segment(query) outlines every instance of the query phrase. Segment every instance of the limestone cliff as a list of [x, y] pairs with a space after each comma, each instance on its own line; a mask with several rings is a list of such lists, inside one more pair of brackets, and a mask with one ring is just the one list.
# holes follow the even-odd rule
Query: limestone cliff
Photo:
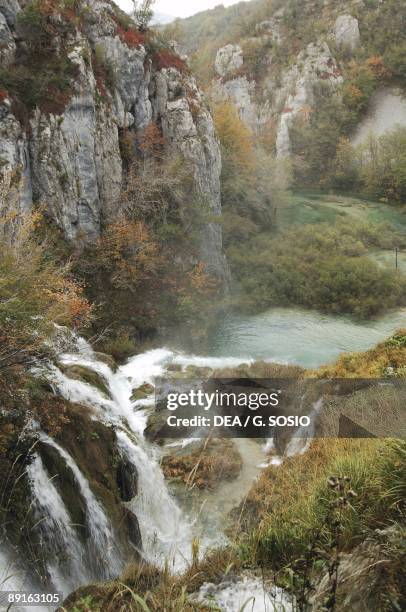
[[298, 53], [294, 61], [275, 77], [275, 54], [284, 37], [282, 25], [284, 10], [280, 9], [271, 20], [260, 22], [256, 27], [251, 45], [259, 45], [268, 50], [263, 60], [259, 83], [250, 73], [250, 68], [244, 69], [244, 50], [239, 44], [228, 45], [218, 50], [215, 65], [216, 76], [211, 87], [212, 95], [215, 101], [230, 100], [236, 105], [243, 120], [255, 133], [259, 133], [271, 122], [276, 123], [276, 150], [278, 157], [286, 157], [290, 155], [290, 137], [289, 132], [294, 119], [313, 109], [316, 88], [320, 83], [324, 84], [330, 89], [331, 95], [337, 95], [344, 81], [336, 59], [333, 54], [330, 47], [344, 47], [353, 52], [360, 42], [358, 20], [347, 14], [340, 15], [331, 26], [327, 36], [317, 37]]
[[[97, 0], [27, 2], [20, 0], [0, 0], [0, 53], [2, 85], [0, 92], [0, 159], [2, 172], [9, 180], [12, 189], [7, 199], [0, 202], [0, 214], [4, 215], [7, 209], [27, 211], [36, 203], [43, 204], [69, 240], [92, 240], [99, 235], [104, 222], [114, 217], [116, 204], [123, 179], [123, 161], [119, 145], [124, 129], [138, 134], [153, 121], [159, 125], [170, 153], [181, 154], [193, 171], [196, 192], [202, 195], [213, 217], [221, 213], [220, 188], [221, 157], [210, 114], [184, 60], [173, 50], [159, 46], [137, 31], [113, 2]], [[37, 12], [52, 34], [52, 48], [56, 57], [49, 69], [56, 74], [32, 95], [35, 84], [28, 80], [28, 87], [21, 92], [21, 82], [12, 76], [24, 72], [24, 62], [29, 58], [31, 41], [27, 36], [38, 36]], [[200, 249], [202, 258], [217, 275], [224, 276], [221, 230], [217, 224], [208, 223], [202, 233]], [[37, 33], [30, 31], [30, 18]], [[33, 75], [33, 64], [30, 64], [30, 79]]]
[[260, 0], [225, 8], [218, 7], [182, 21], [184, 47], [191, 55], [193, 65], [215, 102], [231, 101], [237, 108], [241, 118], [255, 135], [272, 143], [279, 158], [295, 156], [293, 128], [299, 123], [312, 125], [320, 107], [318, 96], [322, 89], [324, 99], [330, 99], [331, 107], [339, 109], [343, 102], [348, 112], [345, 129], [339, 134], [349, 137], [366, 110], [373, 91], [385, 85], [404, 83], [404, 29], [402, 25], [405, 14], [404, 4], [398, 0], [377, 1], [351, 0], [305, 0], [273, 1]]

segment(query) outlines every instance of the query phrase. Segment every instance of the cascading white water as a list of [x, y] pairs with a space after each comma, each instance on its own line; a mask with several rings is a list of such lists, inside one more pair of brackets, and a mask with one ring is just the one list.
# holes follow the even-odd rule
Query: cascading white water
[[205, 584], [195, 596], [195, 600], [208, 604], [214, 604], [224, 612], [235, 612], [245, 610], [252, 612], [293, 612], [293, 606], [287, 601], [286, 596], [282, 589], [272, 586], [268, 586], [259, 579], [252, 577], [246, 577], [238, 581], [229, 581], [218, 585], [210, 584]]
[[[108, 397], [88, 383], [70, 378], [57, 367], [49, 366], [46, 373], [49, 379], [67, 400], [88, 406], [93, 410], [94, 418], [113, 425], [116, 432], [118, 450], [137, 473], [138, 494], [128, 505], [138, 518], [143, 546], [142, 554], [149, 562], [162, 566], [167, 562], [175, 572], [182, 570], [189, 562], [195, 529], [168, 490], [159, 462], [160, 451], [143, 437], [148, 418], [148, 406], [154, 400], [131, 401], [132, 392], [146, 383], [154, 384], [155, 380], [165, 374], [170, 363], [179, 365], [184, 369], [190, 366], [217, 368], [237, 366], [242, 363], [248, 363], [246, 359], [188, 356], [165, 349], [152, 350], [131, 359], [115, 372], [105, 363], [99, 360], [90, 346], [82, 339], [73, 337], [74, 351], [61, 355], [60, 362], [66, 366], [79, 365], [96, 372], [103, 380], [108, 390]], [[100, 504], [92, 492], [88, 482], [73, 459], [62, 446], [45, 434], [41, 434], [41, 441], [53, 447], [59, 454], [73, 474], [86, 507], [90, 543], [95, 557], [100, 563], [93, 572], [99, 580], [119, 573], [121, 569], [121, 558], [115, 544], [114, 533]], [[34, 495], [42, 505], [42, 514], [49, 517], [47, 529], [59, 531], [56, 537], [63, 539], [73, 552], [72, 557], [80, 557], [80, 552], [75, 551], [75, 544], [70, 541], [69, 513], [63, 506], [63, 502], [56, 489], [52, 492], [48, 489], [49, 497], [41, 500], [41, 492], [34, 490]], [[235, 601], [246, 592], [247, 586], [244, 582], [234, 585]], [[250, 586], [258, 595], [261, 586], [255, 582]], [[212, 542], [203, 542], [201, 546], [202, 551]], [[54, 568], [52, 573], [55, 582], [59, 579]], [[224, 596], [231, 596], [226, 589]], [[255, 606], [255, 610], [266, 610]], [[83, 579], [74, 586], [84, 583]]]
[[67, 466], [72, 472], [79, 489], [79, 493], [84, 501], [86, 506], [86, 519], [89, 532], [88, 546], [89, 552], [88, 558], [96, 567], [99, 578], [107, 579], [119, 574], [123, 566], [120, 553], [116, 545], [115, 534], [105, 513], [101, 506], [92, 492], [86, 479], [69, 453], [51, 438], [42, 432], [39, 439], [44, 443], [54, 448], [64, 460]]
[[[162, 376], [165, 372], [165, 365], [175, 356], [171, 351], [164, 349], [153, 350], [135, 357], [115, 372], [107, 365], [97, 360], [91, 348], [82, 342], [78, 353], [61, 355], [60, 361], [65, 365], [78, 365], [91, 369], [102, 377], [108, 388], [111, 399], [107, 399], [90, 385], [80, 381], [71, 379], [54, 366], [50, 370], [51, 379], [65, 398], [94, 408], [99, 418], [115, 425], [119, 450], [138, 473], [138, 495], [130, 504], [139, 522], [143, 546], [143, 555], [150, 561], [161, 566], [169, 562], [173, 569], [180, 570], [185, 567], [190, 553], [193, 536], [190, 525], [174, 499], [170, 494], [160, 467], [156, 448], [144, 440], [143, 433], [148, 420], [144, 408], [148, 401], [132, 402], [131, 397], [133, 390], [146, 383], [153, 383], [156, 377]], [[56, 442], [47, 440], [55, 446]]]
[[190, 555], [190, 548], [192, 537], [191, 527], [173, 498], [169, 493], [161, 470], [157, 461], [152, 454], [140, 445], [134, 444], [126, 433], [119, 431], [117, 435], [119, 449], [126, 458], [128, 462], [134, 466], [138, 474], [138, 494], [130, 503], [131, 508], [138, 519], [141, 531], [144, 555], [149, 562], [161, 567], [167, 562], [172, 569], [179, 570], [186, 566]]
[[[41, 587], [33, 579], [30, 572], [21, 568], [21, 561], [13, 556], [10, 550], [4, 543], [0, 542], [0, 610], [9, 610], [10, 608], [5, 593], [10, 592], [20, 592], [37, 593], [41, 592]], [[32, 612], [33, 608], [22, 605], [14, 606], [11, 608], [13, 612]], [[35, 607], [36, 612], [51, 612], [51, 608], [39, 605]]]
[[27, 472], [33, 495], [33, 507], [44, 555], [47, 560], [47, 568], [53, 587], [59, 591], [67, 593], [72, 590], [82, 581], [90, 581], [91, 577], [87, 570], [86, 563], [86, 553], [78, 538], [74, 529], [71, 525], [71, 518], [56, 487], [46, 471], [40, 456], [36, 454], [33, 461], [27, 468]]

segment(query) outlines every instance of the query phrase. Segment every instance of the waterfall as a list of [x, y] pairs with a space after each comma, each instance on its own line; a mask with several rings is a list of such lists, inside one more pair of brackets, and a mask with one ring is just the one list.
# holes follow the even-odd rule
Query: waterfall
[[[168, 364], [173, 363], [185, 368], [189, 365], [214, 368], [239, 365], [243, 360], [190, 356], [175, 353], [167, 349], [155, 349], [134, 357], [115, 371], [98, 359], [88, 342], [72, 334], [69, 340], [69, 353], [63, 353], [58, 360], [65, 366], [81, 366], [93, 371], [102, 379], [108, 392], [107, 396], [89, 383], [71, 378], [54, 364], [41, 371], [66, 400], [90, 407], [93, 418], [114, 426], [118, 451], [137, 474], [138, 493], [134, 499], [124, 503], [138, 518], [143, 548], [141, 553], [147, 561], [162, 568], [166, 563], [176, 572], [185, 569], [190, 561], [191, 547], [196, 528], [181, 509], [169, 490], [160, 466], [160, 449], [145, 439], [144, 432], [148, 419], [149, 405], [154, 403], [152, 399], [133, 401], [131, 397], [134, 390], [146, 383], [154, 385], [156, 379], [165, 375]], [[85, 543], [80, 541], [58, 488], [59, 484], [50, 479], [39, 455], [34, 456], [34, 461], [27, 469], [33, 493], [33, 506], [39, 521], [38, 526], [44, 547], [53, 552], [55, 557], [48, 562], [48, 572], [54, 585], [65, 593], [87, 581], [108, 579], [120, 574], [124, 563], [115, 540], [114, 530], [101, 504], [92, 491], [89, 483], [72, 456], [57, 441], [40, 431], [40, 441], [56, 451], [72, 474], [86, 509], [86, 526], [89, 534]], [[213, 535], [205, 534], [200, 545], [203, 552], [213, 541]], [[59, 554], [64, 550], [67, 558], [59, 560]]]
[[[33, 581], [31, 575], [28, 571], [21, 568], [21, 560], [14, 558], [7, 546], [0, 542], [0, 610], [10, 610], [8, 602], [5, 601], [5, 596], [1, 594], [10, 591], [21, 591], [33, 593], [37, 593], [41, 592], [41, 587]], [[32, 612], [33, 607], [17, 606], [12, 606], [11, 610], [14, 612]], [[50, 608], [40, 605], [35, 607], [36, 612], [51, 612]]]
[[71, 524], [71, 518], [66, 510], [62, 499], [56, 487], [47, 472], [39, 455], [35, 454], [33, 462], [26, 468], [33, 495], [33, 506], [35, 517], [37, 521], [36, 526], [40, 533], [40, 539], [47, 561], [47, 567], [53, 587], [59, 591], [66, 593], [73, 589], [82, 581], [90, 581], [91, 577], [88, 573], [86, 566], [86, 553], [79, 541], [76, 533]]
[[115, 535], [109, 521], [104, 512], [101, 506], [90, 489], [88, 482], [69, 453], [51, 438], [42, 432], [39, 439], [44, 443], [54, 448], [64, 460], [67, 466], [72, 472], [79, 489], [79, 493], [84, 501], [86, 506], [86, 520], [90, 535], [88, 543], [89, 559], [96, 569], [97, 573], [99, 579], [108, 579], [118, 575], [123, 567], [121, 556], [117, 548], [115, 541]]
[[290, 439], [286, 449], [285, 454], [288, 457], [304, 454], [308, 449], [314, 436], [315, 428], [315, 421], [321, 410], [323, 405], [323, 399], [321, 398], [313, 404], [312, 410], [309, 416], [310, 418], [310, 424], [307, 426], [302, 426], [297, 430], [296, 437], [295, 435]]
[[[119, 451], [135, 469], [138, 475], [138, 496], [128, 504], [139, 522], [143, 546], [142, 554], [150, 562], [162, 567], [167, 561], [173, 569], [180, 570], [184, 568], [190, 555], [192, 536], [191, 527], [174, 499], [169, 492], [160, 466], [156, 448], [145, 440], [143, 433], [148, 419], [145, 408], [153, 400], [131, 401], [132, 391], [146, 383], [153, 384], [156, 378], [164, 375], [167, 364], [175, 355], [167, 349], [156, 349], [134, 357], [115, 372], [106, 364], [97, 360], [90, 346], [82, 342], [77, 353], [63, 354], [60, 358], [60, 362], [65, 365], [78, 365], [92, 370], [102, 377], [107, 386], [111, 400], [107, 399], [90, 384], [71, 379], [54, 366], [50, 368], [50, 377], [61, 393], [66, 399], [90, 406], [102, 420], [115, 426]], [[73, 470], [73, 459], [68, 456], [52, 439], [43, 440], [57, 448], [64, 457], [67, 464]], [[81, 486], [86, 486], [90, 493], [87, 482], [82, 480]], [[105, 546], [101, 543], [103, 551]]]
[[138, 518], [142, 537], [144, 555], [149, 562], [162, 567], [166, 562], [175, 570], [183, 569], [187, 564], [190, 553], [192, 539], [191, 526], [185, 519], [180, 509], [168, 491], [163, 474], [158, 463], [150, 452], [149, 454], [140, 444], [134, 444], [126, 433], [121, 431], [117, 433], [119, 449], [129, 462], [136, 468], [138, 475], [138, 494], [130, 503], [131, 509]]

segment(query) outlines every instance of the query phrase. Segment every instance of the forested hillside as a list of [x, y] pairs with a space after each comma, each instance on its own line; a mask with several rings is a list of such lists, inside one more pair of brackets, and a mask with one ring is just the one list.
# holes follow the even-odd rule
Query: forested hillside
[[[405, 87], [405, 39], [406, 9], [404, 3], [398, 0], [381, 2], [377, 0], [332, 2], [321, 0], [279, 2], [269, 0], [242, 3], [226, 8], [220, 6], [171, 26], [191, 55], [192, 66], [214, 101], [224, 100], [233, 102], [247, 125], [281, 157], [291, 156], [296, 186], [360, 190], [370, 197], [383, 197], [393, 201], [405, 202], [404, 167], [399, 151], [404, 147], [404, 133], [388, 134], [384, 140], [371, 143], [366, 151], [351, 150], [351, 135], [366, 112], [374, 92], [387, 86]], [[388, 162], [394, 156], [398, 165]], [[398, 121], [405, 123], [405, 116]]]

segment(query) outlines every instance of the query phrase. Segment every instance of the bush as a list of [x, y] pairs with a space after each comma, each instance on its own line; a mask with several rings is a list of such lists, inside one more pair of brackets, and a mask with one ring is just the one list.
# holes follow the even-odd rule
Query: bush
[[[74, 25], [64, 15], [60, 21], [48, 19], [57, 11], [54, 3], [38, 0], [28, 4], [23, 10], [18, 13], [17, 22], [17, 33], [24, 41], [24, 46], [19, 46], [17, 62], [13, 65], [0, 69], [0, 88], [7, 90], [16, 103], [24, 105], [25, 111], [28, 116], [37, 106], [45, 113], [61, 114], [65, 108], [73, 92], [73, 83], [78, 73], [78, 67], [68, 57], [68, 53], [64, 45], [67, 34], [74, 30]], [[63, 44], [58, 45], [56, 40]]]
[[406, 302], [406, 280], [401, 274], [381, 269], [367, 257], [367, 248], [378, 246], [386, 241], [385, 233], [376, 228], [371, 228], [367, 225], [349, 225], [338, 222], [333, 228], [324, 224], [289, 230], [275, 237], [265, 234], [251, 243], [249, 250], [242, 252], [236, 248], [230, 248], [229, 253], [242, 293], [238, 299], [239, 306], [251, 310], [262, 310], [274, 305], [299, 305], [337, 314], [350, 314], [360, 318], [367, 318]]
[[[67, 266], [60, 266], [49, 258], [43, 245], [37, 242], [34, 237], [38, 219], [37, 214], [23, 221], [12, 219], [12, 226], [8, 225], [6, 232], [0, 232], [0, 370], [19, 364], [30, 363], [37, 358], [49, 352], [49, 342], [55, 332], [54, 324], [65, 325], [79, 328], [88, 324], [91, 313], [91, 306], [84, 297], [82, 287], [73, 280]], [[12, 243], [5, 237], [10, 235], [14, 236]]]
[[159, 70], [172, 68], [178, 70], [182, 74], [188, 72], [188, 68], [185, 62], [179, 57], [172, 52], [168, 50], [162, 50], [160, 51], [156, 51], [153, 56], [153, 62], [156, 68]]

